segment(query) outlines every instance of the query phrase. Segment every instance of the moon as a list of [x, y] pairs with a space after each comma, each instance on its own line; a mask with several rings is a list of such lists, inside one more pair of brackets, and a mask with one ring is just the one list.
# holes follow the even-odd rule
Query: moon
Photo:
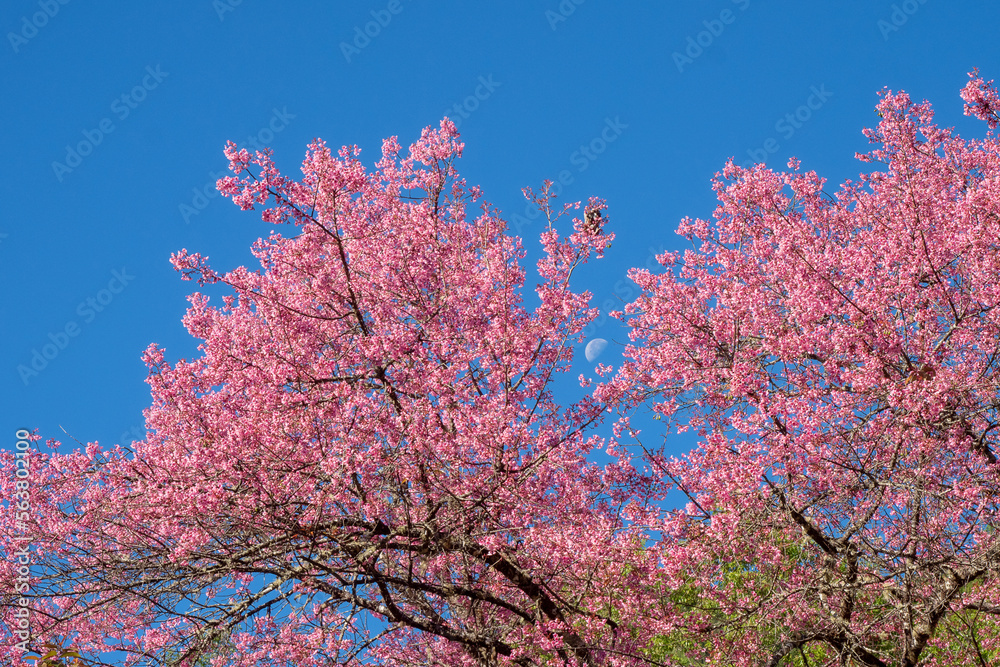
[[607, 347], [608, 343], [604, 338], [595, 338], [588, 342], [585, 349], [585, 356], [588, 362], [593, 362], [604, 350]]

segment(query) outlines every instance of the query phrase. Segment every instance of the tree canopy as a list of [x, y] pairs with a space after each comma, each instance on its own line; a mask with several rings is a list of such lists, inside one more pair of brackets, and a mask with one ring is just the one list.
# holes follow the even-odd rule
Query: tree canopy
[[[387, 139], [373, 172], [361, 166], [358, 148], [310, 144], [299, 180], [280, 174], [268, 152], [225, 148], [233, 175], [219, 180], [219, 191], [281, 228], [252, 246], [261, 268], [216, 272], [202, 255], [181, 250], [171, 260], [183, 278], [229, 289], [220, 306], [194, 292], [183, 323], [200, 342], [197, 358], [172, 361], [154, 344], [144, 354], [152, 397], [145, 440], [106, 449], [94, 442], [70, 454], [31, 451], [30, 480], [19, 476], [15, 452], [2, 455], [4, 498], [30, 500], [30, 511], [0, 516], [0, 546], [15, 555], [30, 535], [30, 590], [16, 588], [21, 565], [14, 557], [0, 563], [6, 660], [17, 661], [52, 637], [68, 637], [88, 664], [105, 664], [102, 652], [122, 651], [128, 665], [558, 665], [989, 665], [1000, 659], [1000, 543], [997, 539], [1000, 321], [1000, 153], [997, 90], [974, 71], [962, 93], [967, 112], [989, 123], [985, 140], [965, 140], [933, 123], [932, 107], [883, 90], [870, 152], [857, 157], [872, 169], [828, 194], [824, 179], [791, 160], [785, 172], [727, 164], [714, 181], [719, 203], [712, 220], [682, 220], [679, 230], [693, 249], [659, 256], [663, 271], [631, 270], [641, 295], [615, 315], [631, 329], [621, 368], [598, 368], [603, 380], [574, 405], [558, 406], [552, 388], [597, 312], [570, 284], [574, 272], [610, 246], [612, 219], [603, 200], [557, 205], [549, 186], [527, 194], [545, 213], [535, 309], [525, 308], [521, 242], [453, 165], [464, 148], [451, 121], [426, 129], [405, 155], [395, 138]], [[646, 407], [667, 427], [662, 444], [636, 431], [629, 419]], [[700, 444], [681, 458], [666, 454], [671, 430], [696, 430]], [[672, 509], [666, 494], [680, 491], [687, 505]], [[32, 637], [17, 634], [29, 608]], [[596, 434], [612, 414], [613, 437]]]

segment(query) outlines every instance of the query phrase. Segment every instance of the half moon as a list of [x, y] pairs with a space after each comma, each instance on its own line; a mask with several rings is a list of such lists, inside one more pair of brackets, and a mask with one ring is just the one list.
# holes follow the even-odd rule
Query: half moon
[[596, 338], [588, 342], [585, 349], [585, 356], [588, 362], [593, 362], [604, 351], [608, 344], [607, 340], [600, 338]]

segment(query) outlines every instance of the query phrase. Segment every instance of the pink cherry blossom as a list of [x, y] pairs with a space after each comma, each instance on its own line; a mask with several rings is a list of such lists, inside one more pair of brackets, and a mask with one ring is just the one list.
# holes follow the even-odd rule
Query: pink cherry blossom
[[[110, 646], [125, 653], [130, 667], [216, 655], [214, 665], [441, 664], [536, 664], [553, 654], [572, 664], [631, 664], [660, 628], [637, 611], [656, 604], [651, 592], [626, 596], [627, 586], [641, 592], [658, 564], [641, 546], [644, 529], [629, 519], [650, 510], [630, 465], [601, 466], [588, 457], [609, 444], [592, 433], [610, 406], [587, 398], [566, 408], [553, 403], [551, 382], [569, 367], [582, 330], [595, 316], [587, 294], [571, 290], [570, 276], [609, 245], [614, 235], [574, 220], [569, 238], [559, 237], [558, 225], [578, 204], [556, 207], [547, 184], [534, 198], [551, 222], [541, 236], [537, 309], [523, 307], [522, 241], [507, 234], [505, 221], [454, 168], [463, 147], [450, 120], [427, 129], [403, 159], [395, 137], [386, 141], [375, 172], [366, 172], [353, 146], [333, 153], [319, 140], [309, 146], [299, 181], [279, 174], [269, 153], [225, 148], [234, 175], [219, 181], [220, 192], [281, 228], [252, 247], [261, 269], [216, 270], [199, 253], [180, 250], [170, 259], [184, 279], [226, 286], [232, 294], [216, 305], [202, 293], [192, 293], [184, 325], [200, 342], [198, 357], [174, 361], [156, 344], [144, 353], [153, 403], [145, 412], [148, 437], [126, 449], [87, 444], [85, 453], [35, 454], [32, 484], [33, 636], [69, 638], [85, 656], [97, 657]], [[6, 514], [0, 521], [0, 544], [13, 554], [18, 533]], [[7, 498], [13, 490], [12, 458], [5, 454], [2, 487]], [[4, 642], [4, 662], [22, 664], [17, 642]], [[5, 593], [16, 576], [9, 558], [0, 567]], [[7, 595], [2, 614], [10, 629], [14, 610]], [[593, 199], [588, 211], [606, 209], [604, 201]]]
[[[687, 500], [686, 507], [662, 517], [660, 551], [676, 591], [691, 591], [674, 611], [683, 630], [671, 636], [691, 647], [692, 664], [898, 666], [995, 664], [1000, 655], [1000, 549], [996, 531], [1000, 501], [998, 366], [1000, 346], [1000, 143], [995, 136], [967, 141], [934, 124], [931, 106], [886, 89], [877, 109], [882, 121], [867, 134], [875, 146], [860, 159], [877, 167], [829, 193], [822, 178], [791, 159], [788, 172], [728, 165], [714, 181], [719, 203], [711, 220], [683, 220], [678, 230], [695, 249], [661, 256], [662, 274], [634, 268], [630, 274], [643, 293], [616, 315], [632, 328], [624, 367], [593, 394], [601, 402], [627, 396], [633, 405], [648, 404], [678, 432], [692, 425], [702, 438], [696, 450], [678, 458], [640, 437], [648, 460]], [[974, 74], [962, 95], [969, 111], [996, 127], [996, 90]]]

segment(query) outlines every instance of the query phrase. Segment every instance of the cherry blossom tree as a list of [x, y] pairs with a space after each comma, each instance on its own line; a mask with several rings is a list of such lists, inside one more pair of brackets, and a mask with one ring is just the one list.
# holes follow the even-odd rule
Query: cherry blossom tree
[[[650, 461], [686, 504], [663, 518], [658, 549], [667, 577], [672, 628], [657, 641], [657, 660], [671, 665], [865, 665], [876, 667], [930, 665], [994, 665], [1000, 658], [1000, 544], [996, 531], [1000, 504], [1000, 307], [1000, 139], [990, 131], [984, 140], [965, 140], [933, 123], [931, 105], [885, 90], [877, 107], [880, 123], [866, 134], [875, 147], [856, 157], [873, 168], [829, 194], [822, 178], [790, 159], [787, 172], [727, 165], [714, 181], [719, 203], [712, 221], [685, 219], [677, 231], [692, 242], [692, 250], [660, 255], [665, 272], [630, 271], [643, 293], [616, 315], [631, 328], [624, 366], [594, 393], [598, 401], [626, 395], [631, 405], [647, 405], [670, 430], [695, 429], [701, 440], [691, 453], [677, 458], [630, 427], [627, 411], [620, 422], [646, 450]], [[967, 112], [997, 127], [1000, 102], [995, 88], [974, 72], [962, 93]]]
[[[592, 432], [610, 406], [587, 397], [564, 409], [553, 402], [551, 382], [568, 369], [581, 331], [597, 314], [568, 284], [575, 270], [609, 246], [604, 201], [591, 199], [569, 237], [561, 238], [554, 224], [580, 205], [555, 206], [548, 188], [528, 194], [546, 213], [537, 308], [524, 307], [521, 240], [505, 234], [505, 223], [457, 173], [453, 163], [463, 149], [448, 119], [426, 130], [404, 158], [396, 138], [387, 139], [375, 171], [367, 173], [352, 146], [333, 153], [319, 140], [310, 145], [298, 181], [278, 173], [269, 154], [226, 147], [233, 175], [219, 180], [219, 189], [245, 210], [263, 206], [263, 220], [290, 232], [259, 239], [252, 249], [262, 268], [216, 272], [201, 255], [181, 250], [171, 260], [185, 278], [229, 290], [219, 307], [195, 292], [183, 323], [201, 341], [199, 357], [170, 363], [156, 344], [145, 351], [153, 404], [145, 413], [149, 437], [128, 447], [103, 448], [94, 442], [71, 454], [34, 453], [30, 521], [18, 527], [5, 515], [0, 530], [3, 550], [13, 549], [21, 527], [32, 535], [33, 580], [30, 596], [34, 637], [68, 636], [84, 656], [100, 665], [102, 651], [124, 651], [126, 665], [191, 664], [317, 667], [334, 664], [449, 665], [632, 664], [658, 630], [640, 610], [656, 600], [639, 594], [658, 568], [655, 556], [642, 548], [643, 518], [654, 509], [626, 455], [600, 466], [587, 457], [609, 444]], [[5, 594], [2, 615], [10, 630], [17, 599]], [[13, 457], [6, 456], [3, 491], [13, 493]], [[0, 564], [2, 591], [10, 591], [15, 567]], [[622, 587], [634, 587], [637, 595], [608, 604]], [[19, 659], [21, 651], [4, 641], [4, 661]]]
[[[20, 487], [13, 453], [1, 458], [3, 497], [30, 496], [30, 511], [0, 516], [0, 548], [13, 555], [31, 536], [31, 588], [15, 594], [20, 565], [12, 558], [0, 563], [0, 597], [7, 636], [15, 638], [22, 608], [31, 607], [33, 641], [67, 638], [93, 664], [109, 649], [125, 652], [127, 665], [519, 665], [865, 665], [876, 667], [991, 665], [1000, 657], [1000, 542], [997, 538], [1000, 326], [1000, 140], [991, 132], [974, 142], [934, 125], [930, 105], [884, 90], [871, 152], [857, 157], [874, 167], [829, 195], [816, 173], [727, 166], [714, 182], [720, 202], [713, 221], [685, 219], [679, 230], [695, 247], [659, 257], [666, 272], [631, 271], [643, 294], [617, 315], [632, 328], [625, 364], [589, 395], [564, 409], [553, 401], [552, 379], [569, 368], [573, 345], [596, 313], [569, 285], [575, 270], [609, 247], [605, 202], [591, 198], [565, 239], [556, 228], [578, 205], [555, 206], [550, 192], [527, 193], [547, 216], [535, 309], [524, 307], [521, 242], [453, 167], [463, 148], [450, 121], [426, 130], [404, 158], [395, 138], [387, 140], [374, 172], [365, 172], [351, 146], [334, 154], [319, 140], [308, 148], [301, 181], [279, 174], [269, 155], [226, 147], [234, 175], [219, 181], [220, 191], [284, 230], [253, 245], [262, 269], [216, 272], [200, 254], [180, 251], [171, 259], [184, 278], [228, 291], [219, 307], [197, 292], [183, 322], [201, 342], [198, 358], [171, 362], [155, 344], [145, 351], [152, 396], [145, 440], [108, 449], [93, 443], [69, 455], [32, 451], [30, 490]], [[630, 419], [641, 405], [678, 432], [693, 428], [702, 440], [679, 459], [632, 427]], [[997, 127], [1000, 95], [974, 72], [962, 93], [967, 112]], [[611, 439], [594, 434], [607, 411], [620, 412]], [[3, 660], [20, 661], [22, 648], [8, 640]], [[684, 508], [669, 510], [670, 491]]]

